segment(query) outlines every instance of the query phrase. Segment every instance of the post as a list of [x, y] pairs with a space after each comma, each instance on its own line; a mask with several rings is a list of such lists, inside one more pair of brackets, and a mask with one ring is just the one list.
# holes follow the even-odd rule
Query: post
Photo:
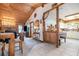
[[59, 7], [57, 7], [56, 10], [56, 22], [57, 34], [57, 41], [56, 46], [58, 49], [59, 45], [59, 42], [60, 44], [59, 39]]
[[14, 56], [15, 54], [15, 45], [14, 38], [15, 40], [14, 35], [15, 34], [7, 34], [10, 35], [11, 40], [10, 38], [9, 49], [9, 54], [10, 56]]

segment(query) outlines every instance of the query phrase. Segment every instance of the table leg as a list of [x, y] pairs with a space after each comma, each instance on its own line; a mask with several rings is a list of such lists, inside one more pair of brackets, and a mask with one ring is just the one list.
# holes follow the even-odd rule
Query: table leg
[[15, 49], [14, 45], [15, 47], [14, 42], [14, 38], [12, 38], [11, 40], [10, 38], [9, 49], [9, 54], [10, 56], [14, 56], [15, 54]]

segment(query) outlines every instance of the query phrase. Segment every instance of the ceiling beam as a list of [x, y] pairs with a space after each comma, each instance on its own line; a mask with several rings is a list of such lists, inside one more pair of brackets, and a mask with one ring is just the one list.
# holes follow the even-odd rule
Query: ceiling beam
[[52, 11], [52, 10], [57, 8], [58, 7], [59, 7], [65, 3], [61, 3], [59, 4], [55, 3], [52, 5], [52, 8], [43, 13], [46, 13]]

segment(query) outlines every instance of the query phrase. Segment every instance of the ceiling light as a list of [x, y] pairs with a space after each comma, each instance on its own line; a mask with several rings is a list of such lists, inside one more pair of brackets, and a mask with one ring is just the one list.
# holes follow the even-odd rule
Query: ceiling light
[[7, 16], [3, 16], [2, 19], [15, 19], [15, 18]]

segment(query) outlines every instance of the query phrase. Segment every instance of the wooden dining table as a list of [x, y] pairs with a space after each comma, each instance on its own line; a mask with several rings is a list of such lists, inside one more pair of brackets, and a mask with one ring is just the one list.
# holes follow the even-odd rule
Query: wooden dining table
[[14, 41], [15, 38], [13, 33], [0, 33], [0, 38], [4, 40], [6, 39], [4, 38], [10, 38], [9, 46], [8, 50], [9, 54], [7, 55], [12, 56], [16, 55], [15, 54], [15, 47], [14, 49], [15, 45], [14, 43], [16, 42], [14, 42], [15, 40]]

